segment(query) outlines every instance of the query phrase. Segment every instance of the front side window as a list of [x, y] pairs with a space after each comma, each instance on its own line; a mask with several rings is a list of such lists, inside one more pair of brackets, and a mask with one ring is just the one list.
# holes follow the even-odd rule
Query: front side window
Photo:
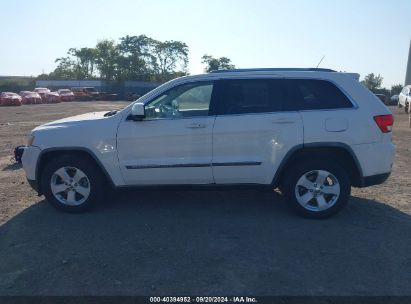
[[178, 86], [163, 93], [147, 104], [145, 108], [146, 118], [149, 119], [174, 118], [180, 118], [200, 116], [208, 116], [213, 89], [213, 82], [198, 82], [196, 83], [191, 83]]
[[328, 109], [343, 108], [352, 108], [353, 105], [344, 93], [333, 84], [331, 82], [323, 80], [305, 79], [288, 79], [287, 82], [288, 99], [290, 103], [298, 104], [302, 110]]

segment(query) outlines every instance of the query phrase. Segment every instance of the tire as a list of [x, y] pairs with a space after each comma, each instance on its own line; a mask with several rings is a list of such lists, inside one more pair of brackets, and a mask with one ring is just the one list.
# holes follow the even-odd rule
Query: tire
[[[286, 171], [286, 175], [283, 181], [281, 189], [286, 200], [297, 213], [304, 217], [319, 219], [327, 218], [337, 213], [347, 204], [351, 191], [351, 184], [347, 172], [338, 163], [331, 160], [309, 160], [304, 162], [300, 162], [294, 165]], [[322, 184], [321, 180], [326, 180]]]
[[404, 109], [404, 111], [407, 115], [409, 111], [409, 105], [410, 104], [406, 103]]
[[73, 213], [82, 212], [90, 209], [104, 197], [105, 181], [98, 167], [92, 162], [85, 158], [80, 158], [66, 155], [55, 158], [48, 162], [43, 171], [41, 178], [41, 186], [47, 201], [59, 210]]

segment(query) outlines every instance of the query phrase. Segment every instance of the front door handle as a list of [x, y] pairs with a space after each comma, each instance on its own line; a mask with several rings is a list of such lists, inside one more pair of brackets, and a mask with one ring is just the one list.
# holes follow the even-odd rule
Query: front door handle
[[205, 128], [206, 126], [206, 124], [200, 123], [192, 123], [188, 125], [187, 124], [187, 128], [193, 128], [191, 129], [198, 128]]

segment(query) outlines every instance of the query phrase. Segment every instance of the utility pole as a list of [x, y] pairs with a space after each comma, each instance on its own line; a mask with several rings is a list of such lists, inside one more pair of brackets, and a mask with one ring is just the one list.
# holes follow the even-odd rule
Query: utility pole
[[408, 57], [407, 69], [406, 72], [405, 81], [404, 85], [410, 85], [411, 83], [411, 39], [410, 41], [410, 45]]
[[[405, 79], [404, 85], [411, 85], [411, 41], [410, 39], [410, 44], [408, 58], [406, 74]], [[409, 126], [411, 129], [411, 110], [410, 106], [408, 110], [409, 116]]]

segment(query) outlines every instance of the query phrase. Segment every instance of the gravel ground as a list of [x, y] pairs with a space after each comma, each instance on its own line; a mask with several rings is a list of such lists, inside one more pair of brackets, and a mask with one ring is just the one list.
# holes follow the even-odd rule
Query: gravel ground
[[91, 213], [71, 215], [57, 212], [31, 190], [25, 180], [23, 170], [10, 162], [13, 147], [25, 143], [25, 136], [35, 126], [56, 119], [86, 112], [116, 109], [128, 104], [121, 102], [102, 102], [74, 103], [0, 108], [0, 295], [283, 295], [411, 295], [411, 199], [408, 193], [411, 183], [410, 165], [411, 135], [407, 115], [397, 108], [391, 108], [395, 115], [394, 141], [398, 149], [392, 175], [385, 184], [364, 189], [353, 189], [349, 205], [338, 215], [330, 219], [321, 221], [303, 219], [292, 214], [279, 194], [246, 190], [230, 191], [120, 191]]

